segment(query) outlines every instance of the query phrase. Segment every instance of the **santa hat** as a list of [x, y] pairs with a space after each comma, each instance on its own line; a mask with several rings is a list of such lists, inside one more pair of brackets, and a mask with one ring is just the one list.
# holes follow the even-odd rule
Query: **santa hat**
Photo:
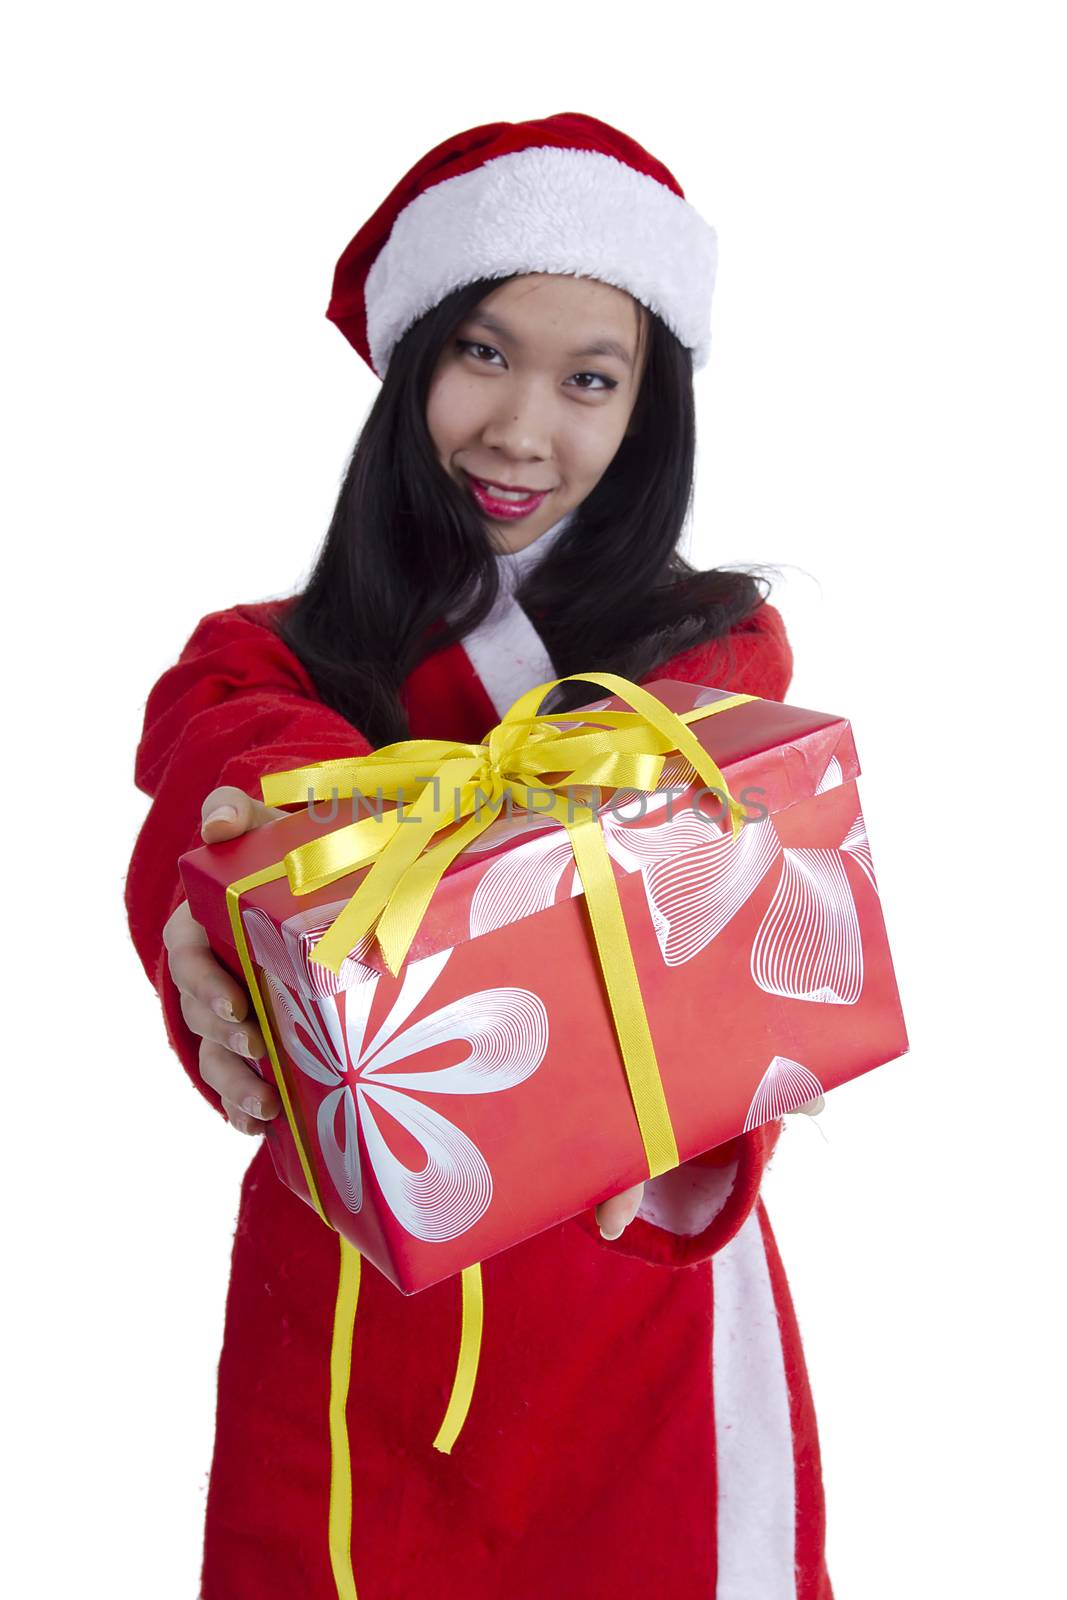
[[427, 153], [401, 180], [354, 237], [337, 262], [328, 316], [381, 378], [396, 344], [413, 323], [458, 287], [480, 279], [537, 272], [594, 278], [624, 290], [660, 317], [692, 354], [694, 371], [706, 363], [710, 349], [710, 311], [717, 257], [715, 232], [688, 202], [672, 173], [631, 138], [596, 118], [572, 111], [529, 122], [485, 124], [451, 137]]

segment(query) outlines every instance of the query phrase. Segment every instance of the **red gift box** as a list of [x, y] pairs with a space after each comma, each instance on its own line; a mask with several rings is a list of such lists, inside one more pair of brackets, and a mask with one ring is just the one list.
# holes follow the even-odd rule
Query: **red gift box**
[[[525, 813], [494, 821], [448, 866], [423, 914], [401, 970], [393, 977], [371, 931], [358, 941], [335, 975], [309, 953], [350, 899], [366, 868], [296, 898], [281, 864], [290, 851], [352, 820], [344, 803], [333, 815], [309, 807], [228, 842], [188, 852], [179, 863], [192, 914], [205, 927], [214, 951], [241, 982], [254, 975], [253, 998], [274, 1057], [257, 1068], [278, 1083], [286, 1109], [266, 1134], [278, 1175], [407, 1295], [440, 1281], [649, 1177], [649, 1168], [568, 832], [560, 823]], [[733, 834], [725, 808], [681, 754], [668, 756], [655, 791], [618, 790], [598, 811], [680, 1161], [688, 1160], [906, 1052], [908, 1045], [856, 784], [859, 768], [849, 722], [842, 717], [663, 679], [648, 691], [676, 714], [729, 701], [729, 707], [689, 726], [750, 818]], [[569, 727], [626, 704], [615, 695], [567, 714]], [[226, 891], [247, 941], [247, 966], [240, 961]]]

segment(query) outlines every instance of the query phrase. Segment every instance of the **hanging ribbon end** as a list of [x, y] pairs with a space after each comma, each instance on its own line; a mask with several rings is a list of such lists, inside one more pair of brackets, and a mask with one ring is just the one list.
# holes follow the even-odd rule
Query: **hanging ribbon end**
[[331, 941], [330, 936], [332, 930], [328, 930], [308, 951], [308, 959], [327, 970], [335, 976], [340, 977], [347, 952], [339, 954], [334, 954], [333, 949], [337, 941]]
[[399, 977], [414, 940], [420, 918], [397, 916], [394, 906], [386, 907], [376, 927], [376, 940], [385, 967], [393, 978]]
[[731, 833], [732, 839], [736, 841], [746, 821], [740, 805], [731, 797], [730, 802]]
[[472, 1396], [479, 1359], [483, 1320], [483, 1304], [481, 1270], [478, 1263], [461, 1271], [462, 1320], [460, 1346], [452, 1391], [444, 1418], [432, 1446], [442, 1453], [448, 1455], [465, 1422]]

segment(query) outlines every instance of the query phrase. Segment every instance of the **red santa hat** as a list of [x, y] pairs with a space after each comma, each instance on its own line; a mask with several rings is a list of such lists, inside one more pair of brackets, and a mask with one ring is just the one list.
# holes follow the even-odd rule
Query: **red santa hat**
[[673, 174], [635, 141], [599, 119], [573, 112], [516, 123], [492, 123], [461, 132], [433, 148], [405, 175], [350, 242], [337, 263], [328, 315], [380, 378], [384, 376], [393, 348], [409, 327], [456, 288], [479, 279], [537, 272], [595, 278], [624, 290], [659, 316], [692, 353], [694, 371], [706, 364], [710, 349], [710, 312], [717, 258], [715, 231], [687, 201]]

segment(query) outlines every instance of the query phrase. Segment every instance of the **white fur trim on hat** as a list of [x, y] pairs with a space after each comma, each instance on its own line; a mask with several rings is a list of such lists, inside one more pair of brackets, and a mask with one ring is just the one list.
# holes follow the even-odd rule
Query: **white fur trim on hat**
[[593, 152], [539, 146], [498, 157], [469, 172], [433, 185], [405, 207], [368, 273], [365, 288], [368, 342], [375, 371], [383, 378], [393, 348], [406, 329], [455, 289], [480, 278], [537, 272], [591, 277], [619, 287], [660, 316], [692, 354], [694, 371], [706, 364], [710, 350], [710, 312], [717, 260], [716, 232], [689, 203], [655, 180], [611, 156]]

